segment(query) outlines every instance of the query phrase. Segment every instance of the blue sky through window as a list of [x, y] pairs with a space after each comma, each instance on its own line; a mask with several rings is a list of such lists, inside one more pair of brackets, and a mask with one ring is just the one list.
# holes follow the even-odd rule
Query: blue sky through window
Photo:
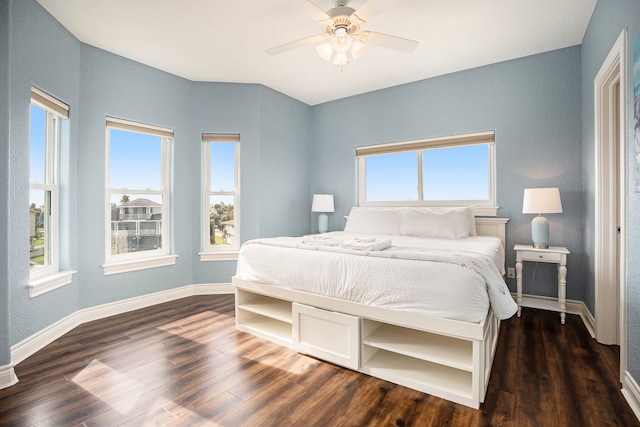
[[110, 129], [109, 187], [113, 189], [120, 189], [124, 188], [142, 190], [160, 190], [162, 186], [162, 137], [115, 129]]
[[217, 142], [209, 144], [210, 148], [209, 158], [210, 164], [210, 178], [209, 189], [212, 191], [235, 191], [235, 143]]
[[417, 156], [416, 152], [400, 153], [366, 157], [366, 187], [367, 193], [365, 198], [369, 201], [397, 201], [418, 200]]
[[[489, 144], [484, 144], [424, 150], [422, 155], [423, 193], [423, 200], [443, 201], [462, 200], [472, 201], [477, 200], [488, 200], [490, 196], [489, 181]], [[410, 201], [419, 200], [418, 191], [418, 151], [369, 156], [366, 159], [366, 200], [370, 202], [383, 201]]]
[[489, 161], [488, 144], [476, 145], [427, 150], [423, 152], [423, 191], [425, 200], [487, 200], [489, 196]]
[[46, 119], [46, 112], [42, 109], [32, 104], [31, 106], [30, 129], [30, 182], [45, 183], [45, 141]]
[[[32, 104], [30, 110], [30, 147], [29, 158], [30, 162], [29, 169], [29, 180], [36, 183], [45, 184], [45, 157], [46, 153], [45, 149], [46, 135], [46, 112], [42, 109]], [[34, 204], [38, 208], [44, 205], [44, 200], [45, 190], [30, 190], [30, 196], [29, 205]]]

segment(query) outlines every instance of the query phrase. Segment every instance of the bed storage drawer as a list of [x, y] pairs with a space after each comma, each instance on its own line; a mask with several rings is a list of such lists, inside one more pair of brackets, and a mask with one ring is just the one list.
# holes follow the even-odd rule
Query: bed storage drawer
[[314, 356], [319, 358], [354, 370], [359, 370], [360, 331], [358, 317], [321, 309], [296, 303], [293, 303], [293, 347], [296, 351]]

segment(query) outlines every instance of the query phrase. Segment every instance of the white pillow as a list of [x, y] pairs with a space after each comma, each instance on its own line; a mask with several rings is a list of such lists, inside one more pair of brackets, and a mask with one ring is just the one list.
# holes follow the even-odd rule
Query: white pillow
[[411, 236], [454, 239], [476, 235], [475, 222], [475, 218], [473, 212], [473, 208], [467, 207], [453, 207], [449, 208], [432, 207], [428, 208], [408, 208], [403, 211], [400, 234]]
[[344, 230], [345, 232], [379, 234], [389, 234], [400, 235], [400, 227], [403, 208], [380, 208], [358, 207], [353, 207], [350, 212]]

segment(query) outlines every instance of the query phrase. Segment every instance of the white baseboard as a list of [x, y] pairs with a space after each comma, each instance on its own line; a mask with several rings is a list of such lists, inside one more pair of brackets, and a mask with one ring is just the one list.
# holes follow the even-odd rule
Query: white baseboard
[[192, 291], [192, 295], [202, 295], [225, 294], [234, 294], [235, 290], [234, 286], [230, 283], [216, 283], [214, 284], [195, 284], [191, 285]]
[[622, 393], [632, 410], [640, 422], [640, 387], [628, 371], [626, 371], [624, 377], [622, 388]]
[[595, 327], [595, 318], [584, 303], [580, 302], [582, 306], [582, 311], [580, 314], [582, 320], [591, 337], [596, 340]]
[[15, 373], [13, 365], [5, 365], [0, 367], [0, 390], [11, 386], [17, 383], [18, 379]]
[[84, 323], [127, 312], [195, 295], [226, 294], [235, 292], [232, 283], [213, 283], [211, 284], [195, 284], [128, 299], [105, 304], [98, 306], [79, 310], [12, 346], [11, 351], [12, 363], [11, 368], [27, 358], [74, 328]]
[[[583, 301], [571, 300], [566, 300], [566, 313], [579, 315], [585, 326], [592, 338], [595, 338], [595, 319], [586, 306]], [[523, 298], [522, 307], [525, 307], [558, 311], [556, 307], [557, 303], [557, 298], [526, 294], [522, 294]], [[516, 299], [516, 294], [511, 293], [515, 301]]]

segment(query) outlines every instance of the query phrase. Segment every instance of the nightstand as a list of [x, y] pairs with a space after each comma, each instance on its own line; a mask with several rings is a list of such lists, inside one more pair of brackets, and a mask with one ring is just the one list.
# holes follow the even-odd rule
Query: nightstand
[[[516, 274], [517, 290], [518, 318], [521, 314], [521, 307], [523, 306], [559, 311], [561, 318], [561, 323], [565, 324], [566, 304], [566, 293], [567, 255], [570, 253], [567, 248], [552, 246], [546, 249], [541, 249], [535, 248], [531, 245], [515, 245], [514, 249], [516, 253]], [[522, 263], [526, 261], [535, 262], [553, 263], [557, 265], [558, 275], [558, 299], [556, 304], [555, 301], [537, 300], [534, 301], [522, 296]]]

